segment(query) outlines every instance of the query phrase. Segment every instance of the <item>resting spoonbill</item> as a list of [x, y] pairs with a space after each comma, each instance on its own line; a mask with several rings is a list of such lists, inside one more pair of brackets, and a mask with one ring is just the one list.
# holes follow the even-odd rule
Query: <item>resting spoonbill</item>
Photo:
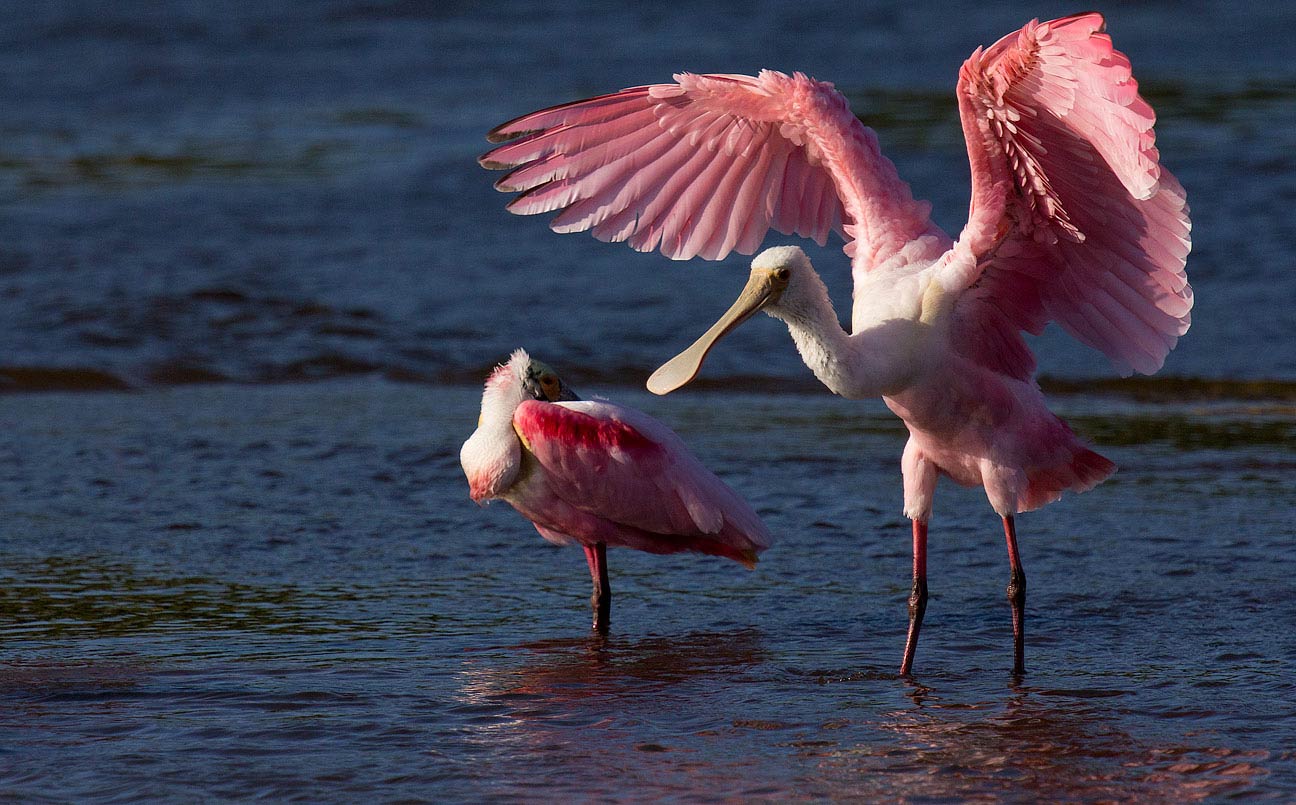
[[478, 428], [461, 447], [461, 461], [474, 502], [502, 499], [531, 521], [543, 538], [556, 544], [580, 544], [584, 549], [593, 582], [593, 630], [608, 632], [611, 596], [606, 559], [607, 546], [622, 546], [659, 554], [691, 551], [731, 558], [753, 569], [759, 552], [771, 545], [771, 535], [749, 505], [695, 458], [676, 434], [660, 422], [639, 411], [602, 400], [580, 401], [550, 368], [518, 348], [507, 363], [496, 368], [486, 382]]
[[1100, 14], [1086, 13], [1041, 23], [1036, 20], [968, 58], [959, 72], [956, 96], [971, 166], [972, 192], [968, 223], [955, 241], [929, 220], [929, 204], [917, 200], [834, 86], [797, 74], [762, 71], [758, 76], [677, 74], [673, 84], [642, 86], [529, 114], [492, 130], [491, 141], [509, 141], [481, 157], [483, 167], [514, 169], [495, 184], [500, 191], [521, 193], [507, 208], [522, 215], [561, 210], [550, 226], [560, 232], [591, 230], [595, 237], [680, 259], [755, 252], [770, 228], [824, 242], [831, 231], [843, 237], [854, 280], [852, 331], [843, 332], [823, 284], [799, 248], [775, 248], [758, 255], [740, 301], [698, 343], [654, 373], [648, 388], [665, 394], [691, 380], [712, 343], [759, 308], [785, 321], [807, 366], [834, 392], [852, 399], [880, 395], [911, 432], [902, 457], [905, 514], [913, 520], [913, 580], [901, 673], [909, 675], [927, 601], [927, 528], [939, 474], [965, 485], [981, 485], [1003, 522], [1009, 559], [1015, 673], [1023, 672], [1024, 576], [1013, 515], [1048, 504], [1066, 491], [1086, 491], [1114, 472], [1114, 465], [1085, 446], [1047, 407], [1034, 378], [1036, 364], [1021, 332], [1039, 333], [1050, 320], [1109, 358], [1121, 373], [1154, 373], [1189, 325], [1192, 294], [1183, 269], [1191, 245], [1184, 189], [1158, 161], [1151, 107], [1141, 98], [1126, 55], [1114, 49]]

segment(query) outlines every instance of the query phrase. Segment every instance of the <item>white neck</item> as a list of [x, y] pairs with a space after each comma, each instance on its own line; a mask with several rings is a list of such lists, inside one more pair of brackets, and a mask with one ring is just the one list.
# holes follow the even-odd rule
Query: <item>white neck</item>
[[493, 376], [487, 384], [483, 397], [478, 428], [463, 445], [460, 455], [462, 466], [468, 478], [473, 499], [481, 502], [503, 494], [516, 480], [521, 464], [521, 444], [513, 428], [512, 420], [515, 410], [525, 398], [521, 383], [505, 377]]
[[786, 324], [804, 362], [829, 389], [840, 396], [855, 399], [874, 397], [899, 391], [911, 382], [916, 362], [912, 360], [920, 334], [918, 323], [904, 319], [893, 319], [870, 326], [854, 334], [848, 334], [842, 328], [822, 280], [811, 270], [798, 275], [796, 292], [766, 310]]
[[520, 382], [513, 382], [510, 376], [510, 382], [503, 382], [493, 378], [487, 385], [483, 395], [479, 425], [479, 430], [485, 430], [495, 435], [512, 433], [512, 417], [517, 408], [526, 398]]

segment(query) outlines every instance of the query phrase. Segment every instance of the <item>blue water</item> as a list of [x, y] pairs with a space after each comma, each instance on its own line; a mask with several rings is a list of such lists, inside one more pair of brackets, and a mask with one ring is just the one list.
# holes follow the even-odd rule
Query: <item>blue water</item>
[[[951, 89], [962, 58], [1028, 19], [1077, 11], [1066, 5], [748, 3], [610, 9], [583, 3], [431, 4], [340, 0], [236, 6], [153, 2], [32, 4], [0, 30], [0, 391], [0, 430], [0, 794], [20, 800], [635, 798], [1183, 800], [1296, 796], [1296, 693], [1294, 307], [1296, 68], [1289, 58], [1296, 8], [1124, 3], [1102, 10], [1159, 114], [1158, 145], [1193, 205], [1194, 326], [1150, 386], [1099, 386], [1106, 362], [1053, 332], [1036, 342], [1057, 410], [1122, 467], [1109, 483], [1019, 521], [1029, 585], [1026, 677], [1012, 679], [1003, 538], [979, 491], [940, 487], [931, 538], [931, 600], [913, 681], [897, 678], [909, 576], [907, 523], [899, 516], [902, 429], [880, 404], [838, 401], [814, 384], [778, 323], [756, 320], [735, 333], [707, 364], [705, 386], [661, 400], [641, 391], [645, 375], [713, 321], [746, 279], [741, 255], [719, 264], [678, 264], [509, 215], [476, 160], [490, 126], [534, 108], [687, 71], [803, 70], [838, 84], [943, 226], [956, 232], [966, 211], [967, 169]], [[588, 635], [588, 575], [579, 551], [550, 548], [511, 509], [470, 504], [456, 454], [476, 420], [480, 378], [518, 345], [554, 365], [583, 393], [605, 393], [664, 419], [757, 508], [780, 540], [753, 573], [721, 560], [612, 551], [613, 633], [605, 642]], [[841, 305], [848, 295], [844, 256], [833, 246], [812, 253]]]
[[[902, 4], [683, 4], [672, 11], [598, 10], [579, 4], [497, 3], [485, 8], [340, 0], [224, 8], [148, 2], [38, 4], [0, 31], [0, 104], [6, 110], [0, 136], [0, 366], [93, 368], [129, 385], [220, 379], [255, 382], [377, 372], [403, 377], [473, 379], [520, 343], [573, 367], [633, 385], [727, 305], [746, 275], [742, 255], [720, 264], [679, 264], [578, 236], [554, 237], [541, 219], [509, 216], [476, 160], [489, 127], [524, 111], [613, 88], [669, 78], [673, 71], [805, 70], [838, 84], [878, 132], [885, 150], [948, 231], [958, 232], [968, 204], [968, 170], [952, 96], [953, 78], [969, 51], [1024, 22], [1022, 9], [949, 4], [943, 16]], [[1283, 36], [1296, 12], [1282, 4], [1247, 12], [1216, 2], [1182, 15], [1175, 3], [1111, 9], [1109, 25], [1159, 111], [1158, 145], [1188, 190], [1195, 227], [1190, 275], [1198, 294], [1192, 334], [1169, 358], [1165, 374], [1296, 379], [1296, 350], [1278, 348], [1296, 327], [1292, 202], [1296, 195], [1296, 72]], [[808, 377], [778, 324], [763, 321], [742, 329], [710, 365], [710, 374]], [[1050, 337], [1039, 351], [1045, 375], [1106, 375], [1105, 361], [1062, 337]], [[812, 254], [842, 306], [849, 294], [844, 255], [834, 245]], [[1062, 14], [1071, 7], [1046, 2], [1028, 13]]]

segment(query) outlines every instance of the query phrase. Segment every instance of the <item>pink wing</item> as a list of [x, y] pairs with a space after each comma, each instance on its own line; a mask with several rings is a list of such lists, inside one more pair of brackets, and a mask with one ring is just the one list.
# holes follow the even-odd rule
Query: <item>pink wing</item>
[[1085, 344], [1104, 352], [1122, 372], [1154, 373], [1189, 325], [1192, 294], [1184, 273], [1190, 226], [1184, 190], [1158, 162], [1151, 107], [1139, 96], [1127, 57], [1113, 48], [1100, 14], [1088, 13], [1043, 23], [1034, 21], [984, 51], [976, 50], [959, 71], [958, 101], [972, 169], [973, 193], [969, 220], [953, 253], [964, 255], [958, 285], [969, 286], [956, 307], [954, 341], [971, 358], [1015, 377], [1030, 378], [1035, 363], [1018, 330], [1038, 333], [1052, 319]]
[[890, 162], [879, 154], [875, 135], [852, 114], [844, 97], [828, 84], [797, 74], [763, 71], [757, 76], [676, 74], [677, 83], [637, 87], [532, 113], [500, 126], [487, 135], [492, 142], [512, 140], [480, 157], [483, 167], [513, 170], [494, 185], [500, 191], [521, 193], [507, 208], [521, 215], [561, 210], [550, 225], [557, 232], [591, 231], [600, 241], [625, 241], [638, 251], [659, 250], [671, 259], [721, 259], [732, 251], [753, 254], [770, 228], [811, 238], [823, 246], [831, 230], [848, 240], [847, 253], [854, 255], [853, 240], [868, 238], [871, 248], [893, 251], [928, 227], [928, 207], [915, 201]]
[[552, 403], [527, 400], [514, 413], [514, 427], [545, 472], [550, 489], [570, 505], [605, 519], [657, 534], [685, 537], [705, 536], [745, 550], [763, 550], [773, 539], [751, 507], [698, 461], [675, 434], [659, 422], [639, 412], [603, 401]]

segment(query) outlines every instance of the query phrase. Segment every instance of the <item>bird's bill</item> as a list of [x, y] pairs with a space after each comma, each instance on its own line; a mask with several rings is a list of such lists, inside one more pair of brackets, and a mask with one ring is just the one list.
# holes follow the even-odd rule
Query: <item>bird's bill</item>
[[739, 297], [722, 317], [689, 347], [656, 370], [647, 381], [647, 388], [655, 394], [664, 395], [680, 388], [693, 380], [699, 372], [707, 355], [719, 340], [763, 308], [777, 299], [786, 285], [786, 279], [781, 283], [772, 272], [754, 270]]

